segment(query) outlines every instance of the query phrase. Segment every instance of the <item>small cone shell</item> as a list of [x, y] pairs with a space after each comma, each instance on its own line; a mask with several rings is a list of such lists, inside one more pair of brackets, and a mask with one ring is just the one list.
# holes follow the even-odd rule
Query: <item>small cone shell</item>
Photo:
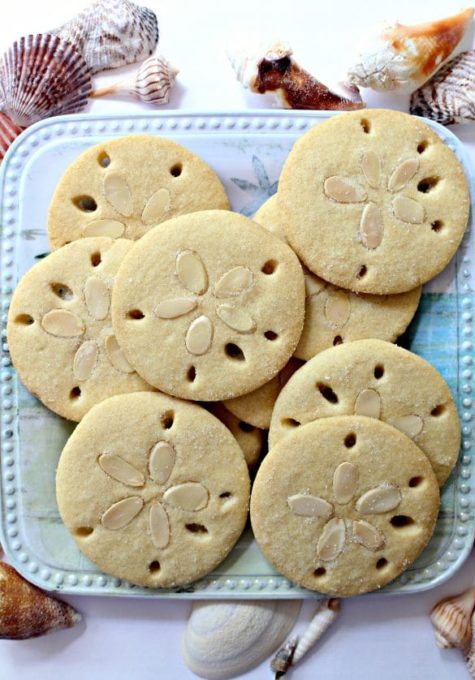
[[68, 604], [50, 596], [21, 577], [17, 571], [2, 561], [0, 565], [0, 639], [21, 640], [40, 636], [58, 630], [72, 627], [81, 620], [81, 615]]

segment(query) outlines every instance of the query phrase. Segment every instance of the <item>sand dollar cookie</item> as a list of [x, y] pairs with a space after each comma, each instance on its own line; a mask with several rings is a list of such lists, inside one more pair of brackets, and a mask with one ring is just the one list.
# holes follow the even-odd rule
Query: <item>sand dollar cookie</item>
[[25, 386], [51, 410], [68, 419], [78, 421], [93, 405], [114, 394], [152, 389], [133, 369], [120, 348], [112, 328], [110, 310], [112, 287], [120, 263], [133, 246], [132, 241], [97, 237], [74, 242], [37, 263], [20, 281], [14, 293], [9, 311], [7, 332], [9, 348], [15, 368]]
[[219, 402], [212, 402], [207, 405], [208, 410], [220, 420], [228, 428], [235, 438], [242, 450], [247, 464], [250, 469], [254, 468], [262, 455], [265, 441], [264, 432], [259, 428], [248, 423], [237, 417]]
[[269, 436], [270, 447], [274, 446], [296, 428], [316, 419], [344, 415], [363, 415], [386, 421], [412, 439], [427, 456], [433, 467], [440, 485], [445, 482], [457, 460], [460, 444], [460, 425], [455, 404], [447, 384], [435, 368], [422, 358], [400, 347], [378, 340], [362, 340], [329, 349], [313, 358], [294, 374], [280, 394], [274, 408]]
[[250, 482], [246, 464], [241, 450], [227, 428], [203, 408], [156, 393], [137, 393], [110, 398], [91, 410], [72, 434], [62, 453], [57, 472], [57, 500], [62, 519], [86, 556], [105, 572], [143, 586], [164, 587], [189, 583], [207, 574], [224, 559], [241, 534], [247, 518]]
[[51, 246], [57, 248], [71, 241], [90, 236], [137, 239], [154, 226], [172, 217], [199, 210], [215, 208], [228, 209], [229, 205], [225, 190], [216, 174], [204, 161], [184, 147], [168, 139], [147, 135], [133, 135], [103, 142], [83, 152], [68, 168], [58, 184], [50, 205], [48, 219], [48, 233]]
[[[326, 282], [304, 268], [306, 292], [306, 311], [303, 332], [295, 352], [296, 357], [307, 360], [331, 346], [351, 341], [368, 338], [377, 338], [391, 342], [395, 341], [406, 329], [416, 312], [422, 291], [421, 286], [405, 293], [393, 295], [379, 295], [359, 294], [338, 287]], [[283, 215], [276, 195], [266, 201], [254, 216], [254, 220], [287, 242]]]
[[348, 416], [324, 419], [306, 425], [275, 446], [265, 458], [255, 479], [251, 501], [251, 521], [255, 536], [265, 555], [280, 572], [300, 585], [324, 593], [343, 596], [356, 595], [379, 588], [395, 578], [415, 560], [429, 540], [433, 532], [439, 507], [439, 493], [437, 481], [428, 460], [418, 447], [400, 432], [384, 423], [365, 417]]
[[450, 260], [460, 243], [467, 225], [470, 202], [467, 184], [462, 167], [452, 151], [430, 127], [417, 118], [401, 112], [375, 109], [341, 114], [318, 125], [298, 140], [288, 157], [279, 180], [279, 198], [285, 211], [287, 237], [301, 259], [311, 271], [333, 284], [361, 292], [380, 294], [399, 293], [413, 289], [438, 274]]
[[112, 312], [114, 328], [128, 359], [147, 382], [170, 394], [188, 399], [214, 401], [231, 398], [253, 390], [271, 379], [286, 363], [295, 349], [302, 330], [304, 311], [304, 286], [302, 269], [293, 251], [279, 240], [243, 216], [226, 211], [202, 211], [171, 220], [144, 236], [135, 246], [120, 268], [114, 289]]

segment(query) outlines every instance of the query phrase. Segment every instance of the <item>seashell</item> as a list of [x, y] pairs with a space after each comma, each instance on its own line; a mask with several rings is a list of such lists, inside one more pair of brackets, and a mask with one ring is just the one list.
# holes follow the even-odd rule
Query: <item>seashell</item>
[[468, 626], [471, 630], [470, 640], [468, 646], [464, 649], [465, 655], [465, 660], [467, 668], [471, 676], [475, 679], [475, 616], [473, 613], [471, 619], [471, 624]]
[[337, 598], [331, 598], [320, 603], [309, 625], [299, 640], [293, 656], [293, 665], [300, 661], [303, 657], [315, 644], [332, 624], [339, 615], [341, 606], [341, 600]]
[[27, 581], [14, 569], [8, 564], [0, 562], [0, 639], [21, 640], [40, 636], [61, 629], [72, 627], [81, 620], [82, 616], [68, 604], [52, 597]]
[[298, 642], [298, 638], [294, 637], [289, 640], [275, 655], [271, 662], [271, 670], [275, 672], [275, 677], [276, 679], [284, 677], [292, 664], [294, 655]]
[[469, 122], [475, 120], [475, 50], [470, 50], [461, 53], [442, 68], [422, 87], [412, 94], [410, 102], [410, 112], [415, 115], [422, 116], [436, 121], [444, 125]]
[[360, 96], [358, 88], [347, 83], [341, 83], [333, 90], [323, 84], [302, 68], [298, 64], [292, 57], [292, 48], [286, 43], [275, 43], [268, 47], [262, 46], [251, 52], [238, 51], [234, 53], [228, 53], [228, 57], [235, 71], [237, 78], [246, 89], [259, 94], [272, 93], [276, 96], [278, 104], [284, 108], [322, 110], [350, 110], [364, 108], [364, 104]]
[[20, 133], [22, 132], [22, 128], [16, 126], [10, 118], [6, 114], [0, 113], [0, 161], [4, 158], [5, 154], [9, 147]]
[[246, 672], [256, 666], [278, 647], [289, 633], [299, 614], [301, 603], [295, 600], [257, 601], [246, 601], [196, 602], [193, 606], [192, 612], [186, 628], [183, 643], [183, 653], [185, 662], [192, 672], [210, 680], [229, 678]]
[[386, 27], [367, 50], [359, 55], [358, 60], [348, 71], [349, 80], [356, 85], [382, 91], [395, 91], [401, 93], [410, 93], [425, 83], [441, 66], [450, 56], [462, 38], [473, 16], [474, 8], [469, 8], [456, 15], [440, 20], [407, 27], [398, 23]]
[[436, 643], [441, 648], [450, 648], [454, 647], [465, 649], [469, 645], [471, 636], [471, 625], [470, 621], [475, 605], [475, 586], [462, 593], [451, 597], [445, 598], [436, 604], [432, 610], [430, 617], [435, 630]]
[[149, 56], [153, 54], [158, 42], [159, 34], [157, 17], [152, 10], [137, 5], [129, 0], [98, 0], [87, 7], [71, 20], [51, 32], [72, 44], [83, 56], [92, 74], [145, 60]]
[[0, 107], [18, 127], [24, 127], [45, 118], [62, 114], [78, 112], [86, 106], [91, 87], [91, 78], [89, 70], [82, 56], [68, 43], [62, 39], [48, 34], [37, 34], [21, 38], [8, 49], [0, 62]]
[[133, 79], [124, 80], [106, 87], [92, 91], [90, 96], [94, 98], [118, 95], [130, 95], [144, 102], [159, 105], [168, 103], [171, 90], [175, 82], [178, 71], [162, 56], [153, 56], [146, 60], [141, 66], [139, 70]]

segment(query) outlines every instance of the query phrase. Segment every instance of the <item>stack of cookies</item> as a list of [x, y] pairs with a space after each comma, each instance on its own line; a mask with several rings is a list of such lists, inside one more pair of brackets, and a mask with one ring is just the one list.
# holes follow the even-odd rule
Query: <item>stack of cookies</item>
[[340, 115], [320, 124], [295, 143], [282, 172], [278, 191], [251, 220], [230, 211], [223, 185], [209, 166], [182, 146], [157, 137], [135, 136], [105, 142], [86, 151], [67, 169], [51, 201], [48, 227], [53, 252], [29, 271], [18, 284], [9, 313], [8, 338], [12, 359], [23, 382], [50, 410], [79, 423], [62, 452], [57, 473], [57, 497], [61, 516], [83, 552], [105, 572], [151, 588], [184, 585], [212, 571], [232, 549], [247, 521], [250, 491], [249, 467], [256, 470], [268, 429], [269, 451], [257, 471], [250, 501], [252, 529], [265, 555], [287, 578], [315, 591], [350, 596], [380, 587], [400, 574], [419, 554], [432, 535], [439, 507], [439, 491], [456, 462], [460, 443], [458, 415], [448, 386], [435, 369], [423, 359], [391, 343], [403, 333], [417, 309], [423, 284], [443, 269], [457, 249], [467, 224], [470, 200], [460, 163], [434, 132], [419, 120], [397, 112], [370, 110]]

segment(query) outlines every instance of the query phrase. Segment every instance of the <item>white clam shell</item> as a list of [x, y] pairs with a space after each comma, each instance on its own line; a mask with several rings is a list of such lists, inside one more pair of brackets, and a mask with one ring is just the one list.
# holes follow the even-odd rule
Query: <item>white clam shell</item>
[[221, 680], [242, 674], [253, 668], [269, 656], [283, 642], [293, 626], [299, 614], [301, 603], [293, 600], [261, 601], [248, 601], [198, 602], [194, 604], [185, 632], [183, 643], [183, 653], [185, 662], [192, 672], [209, 680]]

